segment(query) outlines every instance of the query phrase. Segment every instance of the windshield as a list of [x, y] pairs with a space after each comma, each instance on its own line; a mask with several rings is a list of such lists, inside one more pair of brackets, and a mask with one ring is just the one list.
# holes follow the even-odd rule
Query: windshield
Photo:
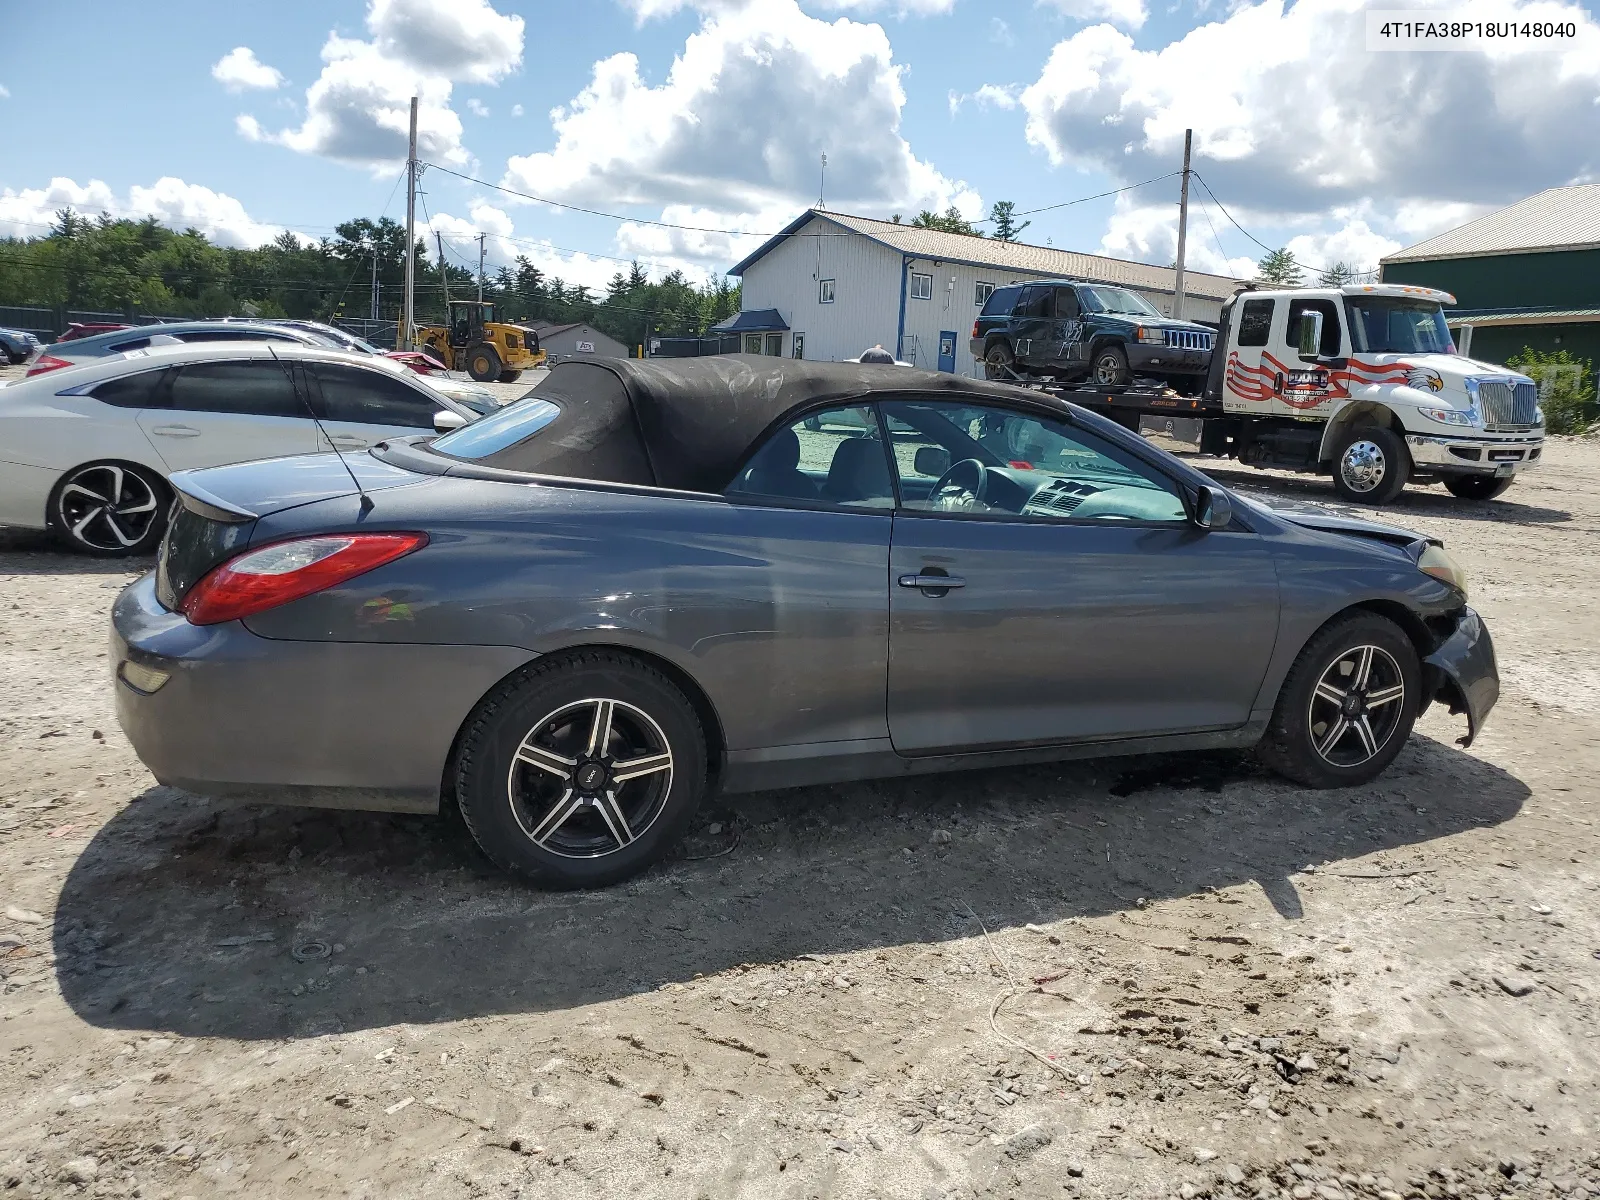
[[1357, 353], [1429, 353], [1452, 354], [1456, 351], [1441, 308], [1438, 304], [1376, 296], [1360, 296], [1346, 299], [1353, 349]]
[[1081, 294], [1087, 299], [1086, 307], [1094, 311], [1160, 318], [1161, 314], [1140, 296], [1124, 289], [1111, 287], [1087, 287], [1081, 289]]
[[551, 423], [560, 413], [558, 406], [542, 399], [528, 397], [466, 426], [436, 438], [428, 445], [432, 450], [461, 459], [480, 459], [496, 453], [532, 435]]

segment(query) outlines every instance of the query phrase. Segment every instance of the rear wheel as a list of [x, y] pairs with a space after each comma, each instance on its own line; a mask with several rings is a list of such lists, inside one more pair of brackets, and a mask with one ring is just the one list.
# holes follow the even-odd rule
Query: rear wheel
[[101, 462], [83, 465], [66, 474], [55, 486], [47, 504], [48, 519], [57, 536], [72, 550], [101, 556], [122, 557], [153, 553], [166, 528], [168, 490], [161, 477], [149, 469], [121, 463]]
[[1338, 494], [1348, 501], [1380, 506], [1392, 503], [1403, 491], [1411, 466], [1409, 455], [1401, 438], [1389, 429], [1372, 426], [1347, 430], [1337, 444], [1333, 462], [1333, 483]]
[[1446, 489], [1458, 498], [1482, 501], [1493, 499], [1503, 494], [1515, 482], [1514, 477], [1500, 477], [1480, 475], [1446, 476], [1443, 482]]
[[505, 383], [512, 383], [517, 381], [522, 375], [522, 370], [514, 370], [506, 369], [501, 371], [498, 377], [498, 382]]
[[462, 815], [484, 853], [501, 867], [555, 888], [601, 887], [634, 875], [664, 855], [681, 837], [707, 787], [706, 741], [693, 706], [664, 674], [627, 656], [609, 651], [587, 651], [545, 659], [509, 679], [486, 698], [469, 720], [458, 757], [457, 796]]
[[1393, 761], [1412, 731], [1421, 700], [1421, 672], [1416, 649], [1398, 625], [1375, 614], [1360, 611], [1334, 621], [1311, 638], [1284, 681], [1271, 723], [1256, 753], [1274, 771], [1308, 787], [1326, 788], [1361, 785], [1377, 776]]
[[984, 358], [986, 379], [1005, 381], [1013, 379], [1015, 359], [1010, 348], [1005, 342], [997, 342], [987, 348]]
[[467, 370], [472, 379], [479, 382], [497, 381], [502, 369], [501, 360], [497, 352], [492, 346], [480, 345], [472, 348], [467, 354]]
[[1122, 346], [1112, 344], [1099, 349], [1094, 355], [1091, 373], [1094, 383], [1104, 386], [1113, 386], [1125, 384], [1129, 381], [1130, 374], [1127, 356]]

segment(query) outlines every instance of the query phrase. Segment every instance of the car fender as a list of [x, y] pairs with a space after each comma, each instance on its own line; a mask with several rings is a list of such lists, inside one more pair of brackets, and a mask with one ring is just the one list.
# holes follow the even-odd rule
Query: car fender
[[1499, 683], [1493, 643], [1486, 626], [1474, 610], [1466, 608], [1462, 612], [1455, 629], [1436, 649], [1423, 660], [1426, 667], [1433, 668], [1443, 675], [1444, 681], [1438, 691], [1438, 698], [1448, 700], [1452, 714], [1465, 713], [1468, 719], [1468, 733], [1457, 742], [1464, 747], [1470, 746], [1499, 695]]
[[1365, 425], [1404, 430], [1404, 424], [1389, 406], [1379, 401], [1371, 400], [1357, 400], [1345, 404], [1333, 413], [1325, 425], [1319, 449], [1318, 462], [1327, 462], [1332, 460], [1339, 440], [1347, 430], [1355, 426]]

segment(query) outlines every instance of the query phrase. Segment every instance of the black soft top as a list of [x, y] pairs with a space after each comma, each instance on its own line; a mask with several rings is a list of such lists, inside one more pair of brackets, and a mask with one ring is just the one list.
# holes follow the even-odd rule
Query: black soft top
[[815, 407], [894, 395], [951, 396], [1028, 403], [1067, 415], [1069, 404], [1040, 393], [951, 374], [884, 365], [815, 362], [754, 355], [723, 355], [686, 359], [568, 361], [557, 365], [530, 395], [559, 405], [562, 415], [544, 429], [478, 461], [487, 467], [704, 492], [720, 492], [769, 429]]

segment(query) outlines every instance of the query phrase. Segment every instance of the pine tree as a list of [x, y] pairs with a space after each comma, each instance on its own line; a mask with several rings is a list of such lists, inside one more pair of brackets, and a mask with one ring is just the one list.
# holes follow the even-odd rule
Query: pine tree
[[1016, 223], [1014, 214], [1015, 206], [1014, 201], [995, 201], [991, 208], [990, 218], [994, 227], [991, 237], [996, 240], [1011, 242], [1017, 241], [1021, 233], [1030, 225], [1032, 221], [1024, 221], [1020, 225]]
[[1268, 252], [1260, 261], [1258, 280], [1263, 283], [1280, 287], [1298, 287], [1304, 284], [1303, 270], [1293, 254], [1286, 247]]

